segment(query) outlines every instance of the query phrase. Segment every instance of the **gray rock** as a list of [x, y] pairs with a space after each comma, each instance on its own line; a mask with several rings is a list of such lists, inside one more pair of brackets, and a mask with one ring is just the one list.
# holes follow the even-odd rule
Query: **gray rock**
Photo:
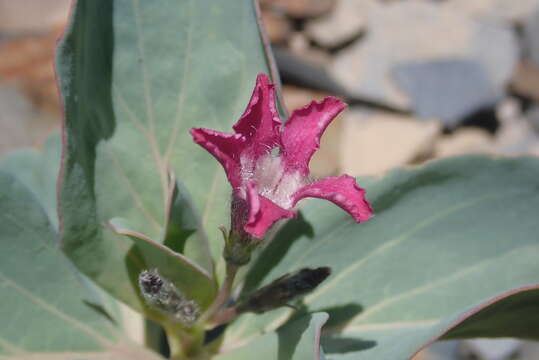
[[53, 132], [58, 130], [60, 124], [60, 120], [47, 114], [37, 111], [29, 100], [15, 87], [2, 84], [0, 87], [0, 156], [1, 156], [20, 147], [37, 146], [41, 146], [49, 135]]
[[393, 74], [398, 86], [412, 99], [412, 106], [418, 116], [422, 118], [439, 118], [446, 126], [454, 126], [463, 118], [481, 108], [494, 105], [501, 97], [502, 89], [493, 86], [484, 69], [476, 62], [468, 60], [435, 60], [423, 62], [415, 62], [396, 65], [393, 69]]
[[411, 99], [397, 87], [391, 75], [392, 68], [400, 64], [414, 62], [424, 62], [443, 59], [461, 59], [477, 63], [479, 67], [483, 68], [487, 78], [495, 89], [503, 89], [513, 70], [518, 56], [517, 40], [511, 28], [502, 24], [482, 21], [465, 16], [458, 12], [449, 10], [442, 4], [411, 0], [406, 2], [391, 3], [374, 10], [370, 13], [366, 38], [340, 53], [330, 69], [332, 73], [352, 94], [383, 102], [388, 105], [404, 109], [411, 109]]
[[511, 1], [505, 0], [453, 0], [444, 2], [444, 6], [451, 10], [457, 11], [469, 16], [496, 21], [521, 23], [527, 19], [529, 15], [539, 8], [539, 0], [515, 0]]
[[510, 338], [504, 339], [481, 339], [465, 340], [461, 342], [461, 348], [460, 350], [463, 356], [474, 357], [481, 360], [507, 360], [511, 359], [512, 355], [518, 352], [522, 345], [522, 341]]
[[376, 0], [339, 0], [332, 12], [321, 18], [309, 22], [306, 28], [306, 32], [309, 37], [321, 45], [330, 48], [336, 47], [357, 35], [366, 29], [367, 18], [371, 10], [380, 5]]
[[69, 9], [70, 0], [54, 0], [24, 1], [0, 0], [0, 31], [12, 34], [39, 32], [48, 30], [53, 26], [61, 24], [66, 21]]
[[524, 56], [530, 59], [535, 65], [539, 65], [539, 8], [529, 16], [524, 25], [523, 38]]
[[531, 125], [536, 134], [539, 134], [539, 105], [535, 105], [527, 112], [526, 117], [528, 118]]

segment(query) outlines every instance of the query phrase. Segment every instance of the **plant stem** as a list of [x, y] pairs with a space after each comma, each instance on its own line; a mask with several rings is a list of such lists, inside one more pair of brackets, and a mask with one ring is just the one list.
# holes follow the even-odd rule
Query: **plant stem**
[[238, 266], [231, 264], [227, 263], [226, 270], [226, 274], [225, 279], [221, 287], [217, 296], [212, 304], [202, 316], [199, 321], [203, 323], [211, 319], [221, 308], [226, 302], [229, 299], [234, 281], [236, 275], [238, 270]]
[[239, 314], [236, 307], [228, 307], [217, 313], [213, 316], [211, 320], [213, 326], [217, 326], [228, 323], [229, 322], [239, 315]]
[[175, 360], [194, 359], [204, 359], [204, 352], [202, 348], [204, 340], [204, 329], [200, 327], [194, 327], [190, 329], [183, 329], [173, 324], [166, 326], [165, 327], [170, 348], [171, 359]]

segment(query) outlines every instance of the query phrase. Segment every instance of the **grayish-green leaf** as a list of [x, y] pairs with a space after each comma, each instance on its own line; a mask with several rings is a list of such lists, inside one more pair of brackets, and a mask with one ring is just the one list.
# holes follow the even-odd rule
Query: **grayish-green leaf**
[[63, 249], [80, 269], [110, 292], [135, 308], [141, 309], [141, 302], [129, 276], [131, 263], [127, 256], [131, 246], [118, 240], [118, 235], [103, 225], [114, 217], [125, 218], [140, 232], [153, 239], [162, 239], [166, 223], [167, 173], [172, 170], [189, 190], [207, 233], [213, 255], [220, 257], [222, 239], [217, 226], [228, 223], [227, 212], [230, 189], [221, 166], [205, 151], [193, 143], [188, 132], [191, 127], [205, 127], [225, 131], [239, 118], [248, 100], [258, 72], [269, 72], [264, 48], [260, 39], [253, 2], [243, 0], [224, 1], [204, 0], [167, 0], [158, 2], [135, 0], [79, 0], [73, 10], [72, 19], [58, 48], [57, 67], [66, 116], [66, 139], [60, 202]]
[[131, 225], [124, 219], [116, 218], [110, 220], [110, 225], [116, 233], [123, 235], [132, 240], [136, 247], [131, 249], [129, 253], [133, 260], [133, 264], [130, 268], [133, 272], [131, 276], [132, 281], [137, 281], [139, 275], [142, 271], [156, 269], [162, 275], [169, 280], [190, 300], [194, 300], [201, 308], [205, 308], [210, 305], [217, 292], [216, 284], [212, 277], [203, 269], [179, 253], [175, 252], [162, 244], [156, 242], [144, 235], [132, 230]]
[[302, 360], [306, 359], [321, 360], [320, 337], [322, 327], [329, 317], [326, 313], [315, 313], [303, 317], [286, 325], [277, 331], [268, 333], [258, 338], [248, 345], [226, 353], [216, 358], [220, 360], [234, 360], [253, 359], [254, 354], [258, 354], [257, 356], [262, 359], [295, 360]]
[[56, 182], [60, 163], [61, 141], [60, 136], [57, 134], [50, 137], [45, 144], [42, 152], [30, 148], [18, 150], [0, 159], [0, 169], [12, 174], [31, 190], [45, 210], [52, 225], [57, 229], [58, 225], [58, 220], [56, 202]]
[[[539, 304], [536, 300], [539, 280], [539, 221], [539, 159], [531, 158], [509, 159], [494, 159], [486, 157], [464, 157], [434, 162], [424, 166], [407, 170], [397, 170], [376, 181], [369, 181], [366, 193], [374, 208], [375, 217], [366, 223], [357, 224], [345, 213], [327, 201], [315, 200], [302, 204], [303, 216], [285, 226], [261, 255], [247, 278], [246, 291], [285, 273], [304, 267], [331, 266], [333, 274], [303, 301], [310, 311], [325, 311], [331, 316], [325, 328], [331, 337], [325, 349], [327, 358], [398, 360], [407, 359], [426, 343], [446, 334], [448, 338], [482, 336], [522, 336], [539, 339]], [[291, 310], [279, 310], [260, 316], [244, 315], [226, 331], [225, 349], [254, 341], [262, 334], [278, 327], [289, 319]]]
[[2, 303], [0, 338], [0, 359], [6, 360], [89, 359], [158, 359], [158, 356], [128, 342], [120, 332], [116, 320], [106, 316], [88, 294], [87, 289], [73, 272], [68, 260], [58, 249], [55, 241], [56, 233], [36, 195], [14, 176], [0, 170], [0, 242], [2, 249], [0, 253], [0, 296]]
[[213, 274], [213, 262], [208, 244], [209, 244], [206, 233], [202, 227], [200, 217], [197, 212], [191, 197], [188, 191], [184, 185], [171, 174], [171, 180], [169, 186], [168, 207], [167, 222], [162, 243], [174, 251], [183, 254], [199, 264], [205, 269]]

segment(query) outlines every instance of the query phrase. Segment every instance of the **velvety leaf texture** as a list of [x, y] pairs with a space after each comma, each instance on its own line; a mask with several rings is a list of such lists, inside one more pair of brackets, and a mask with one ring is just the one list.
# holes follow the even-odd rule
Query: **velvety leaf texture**
[[82, 283], [69, 262], [57, 247], [55, 240], [57, 234], [38, 198], [31, 190], [14, 176], [4, 171], [0, 171], [0, 243], [2, 247], [0, 254], [0, 297], [2, 301], [2, 326], [0, 330], [0, 358], [8, 360], [23, 359], [27, 360], [34, 359], [46, 360], [51, 359], [160, 359], [158, 356], [129, 342], [121, 333], [118, 322], [103, 313], [101, 304], [95, 302], [95, 298]]
[[321, 355], [320, 342], [322, 327], [329, 317], [326, 313], [315, 313], [303, 317], [286, 325], [278, 331], [269, 333], [256, 339], [248, 346], [236, 350], [217, 357], [218, 360], [249, 360], [253, 358], [253, 354], [263, 354], [263, 359], [296, 360], [310, 359], [319, 360]]
[[[407, 359], [429, 342], [441, 337], [450, 338], [489, 336], [516, 336], [539, 339], [539, 304], [537, 300], [539, 277], [539, 223], [536, 216], [539, 211], [539, 159], [531, 158], [509, 159], [472, 156], [437, 161], [417, 168], [394, 171], [380, 179], [366, 182], [367, 197], [373, 206], [375, 217], [364, 224], [356, 224], [332, 205], [316, 200], [302, 205], [303, 216], [286, 224], [261, 254], [246, 279], [245, 293], [285, 273], [305, 267], [330, 266], [333, 274], [311, 294], [303, 300], [308, 311], [325, 311], [330, 315], [322, 341], [327, 359], [361, 359], [402, 360]], [[228, 328], [223, 351], [231, 351], [237, 347], [254, 345], [260, 336], [277, 328], [288, 320], [292, 310], [284, 309], [260, 316], [244, 315]]]
[[21, 149], [13, 152], [0, 159], [0, 168], [14, 176], [31, 190], [45, 210], [52, 225], [57, 229], [58, 225], [56, 183], [59, 170], [61, 145], [60, 135], [56, 134], [50, 137], [45, 144], [42, 152], [32, 149]]
[[[137, 248], [129, 238], [114, 233], [106, 224], [113, 218], [124, 218], [133, 226], [133, 230], [156, 242], [166, 239], [170, 170], [191, 194], [193, 205], [208, 236], [197, 236], [201, 232], [188, 229], [193, 235], [181, 240], [181, 247], [188, 258], [192, 249], [195, 258], [202, 258], [200, 251], [211, 252], [217, 259], [221, 254], [222, 238], [217, 226], [227, 223], [229, 189], [223, 170], [207, 153], [192, 143], [188, 130], [193, 127], [205, 126], [221, 130], [228, 129], [240, 115], [248, 99], [258, 72], [269, 73], [267, 59], [257, 26], [254, 5], [251, 1], [167, 0], [158, 2], [135, 0], [77, 0], [73, 9], [71, 21], [59, 45], [56, 63], [66, 117], [63, 169], [61, 179], [60, 211], [62, 247], [78, 268], [110, 292], [137, 309], [143, 309], [134, 279], [141, 269], [135, 260]], [[198, 264], [213, 276], [213, 265], [207, 261]], [[168, 244], [178, 243], [167, 239]]]

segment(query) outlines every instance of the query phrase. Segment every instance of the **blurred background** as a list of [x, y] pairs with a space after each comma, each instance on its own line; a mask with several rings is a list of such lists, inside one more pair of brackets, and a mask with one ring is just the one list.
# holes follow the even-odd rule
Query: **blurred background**
[[[283, 100], [289, 112], [315, 99], [319, 100], [328, 95], [336, 95], [351, 105], [328, 129], [322, 140], [322, 147], [311, 163], [312, 172], [319, 176], [345, 172], [354, 176], [379, 175], [394, 167], [420, 163], [430, 159], [472, 153], [539, 156], [539, 0], [260, 0], [263, 22], [272, 45], [283, 85]], [[70, 0], [0, 0], [0, 156], [19, 147], [40, 147], [50, 133], [58, 131], [61, 123], [61, 111], [54, 77], [53, 62], [55, 42], [65, 24]], [[436, 343], [417, 356], [416, 360], [478, 359], [483, 360], [539, 360], [539, 344], [505, 339]]]

